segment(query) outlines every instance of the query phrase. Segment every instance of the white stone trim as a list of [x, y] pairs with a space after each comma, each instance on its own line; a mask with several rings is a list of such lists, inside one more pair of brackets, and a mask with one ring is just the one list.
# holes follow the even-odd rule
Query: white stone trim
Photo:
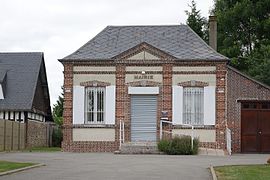
[[128, 94], [136, 94], [140, 95], [141, 93], [141, 95], [146, 94], [159, 94], [159, 87], [128, 87]]

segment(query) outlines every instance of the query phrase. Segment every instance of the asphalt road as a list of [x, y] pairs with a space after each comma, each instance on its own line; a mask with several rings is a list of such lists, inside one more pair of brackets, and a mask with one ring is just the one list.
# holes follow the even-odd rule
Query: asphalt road
[[44, 166], [4, 176], [0, 176], [0, 180], [72, 180], [120, 180], [124, 179], [131, 180], [150, 180], [155, 179], [176, 180], [191, 180], [195, 179], [206, 180], [211, 179], [210, 172], [207, 168], [211, 165], [215, 166], [219, 165], [240, 164], [259, 164], [266, 163], [266, 161], [270, 156], [266, 154], [241, 154], [230, 156], [226, 156], [222, 157], [218, 156], [180, 156], [158, 155], [116, 155], [109, 153], [71, 153], [56, 152], [52, 153], [0, 153], [0, 160], [31, 162], [43, 163], [47, 165]]

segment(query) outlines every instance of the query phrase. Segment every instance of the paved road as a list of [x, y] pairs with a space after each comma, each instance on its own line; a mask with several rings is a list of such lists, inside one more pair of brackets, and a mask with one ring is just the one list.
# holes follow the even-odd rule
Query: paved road
[[47, 164], [45, 166], [20, 172], [13, 174], [0, 177], [1, 180], [72, 180], [93, 180], [97, 179], [104, 180], [119, 180], [123, 179], [134, 180], [140, 180], [144, 179], [148, 180], [157, 179], [173, 180], [180, 179], [186, 180], [198, 179], [202, 180], [211, 179], [209, 171], [207, 168], [211, 165], [248, 164], [256, 164], [265, 163], [270, 156], [265, 154], [256, 155], [252, 154], [246, 155], [241, 154], [237, 155], [223, 157], [213, 156], [179, 156], [157, 155], [116, 155], [108, 153], [66, 153], [58, 152], [56, 153], [0, 153], [0, 160], [20, 161], [31, 162], [37, 162]]

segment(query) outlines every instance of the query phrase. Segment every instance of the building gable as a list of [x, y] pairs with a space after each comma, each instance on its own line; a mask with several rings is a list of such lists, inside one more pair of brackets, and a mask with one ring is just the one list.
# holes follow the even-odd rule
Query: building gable
[[143, 51], [141, 52], [136, 54], [128, 58], [128, 60], [135, 60], [139, 59], [148, 60], [159, 60], [160, 58], [152, 54], [147, 52], [148, 51]]
[[175, 57], [145, 42], [143, 42], [138, 45], [131, 48], [125, 51], [114, 57], [113, 58], [113, 59], [120, 60], [151, 60], [170, 59], [175, 59]]

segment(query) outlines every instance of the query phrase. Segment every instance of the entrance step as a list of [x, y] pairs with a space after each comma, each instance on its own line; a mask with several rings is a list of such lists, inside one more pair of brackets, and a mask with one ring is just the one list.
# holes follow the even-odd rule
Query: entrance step
[[160, 152], [158, 151], [157, 144], [156, 142], [129, 142], [121, 145], [120, 154], [159, 154]]
[[227, 153], [223, 151], [225, 150], [219, 149], [204, 148], [199, 148], [199, 150], [198, 154], [200, 155], [204, 155], [217, 156], [225, 156], [226, 154]]

